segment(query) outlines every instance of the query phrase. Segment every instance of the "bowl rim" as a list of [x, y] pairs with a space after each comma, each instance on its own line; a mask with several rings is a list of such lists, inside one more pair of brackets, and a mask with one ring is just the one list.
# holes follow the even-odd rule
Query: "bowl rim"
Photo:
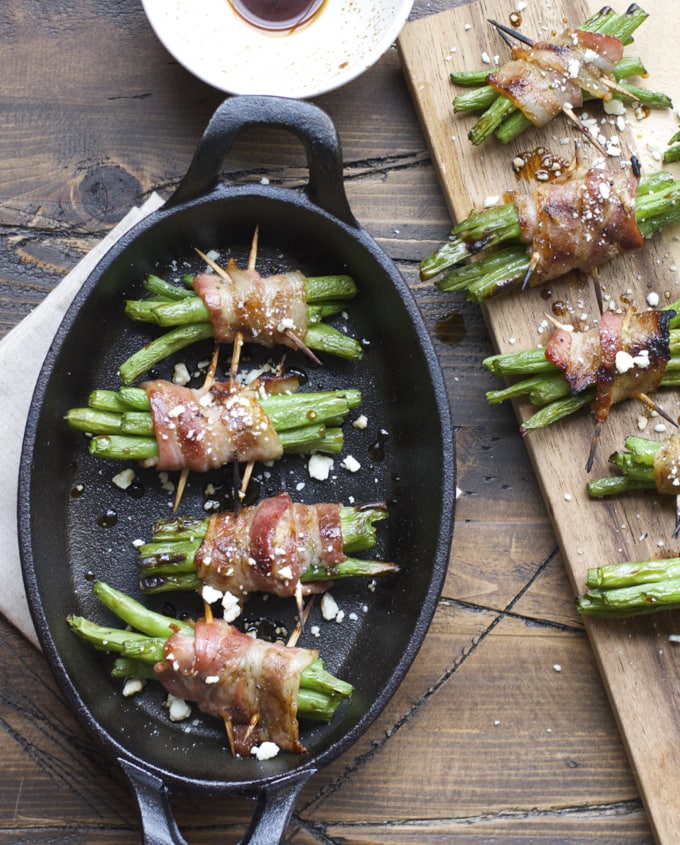
[[[229, 80], [229, 74], [224, 67], [206, 60], [204, 54], [196, 52], [185, 36], [185, 18], [168, 15], [168, 0], [142, 0], [143, 9], [156, 36], [166, 50], [190, 73], [205, 83], [227, 94], [240, 95], [267, 95], [271, 94], [299, 99], [315, 97], [337, 89], [359, 77], [377, 62], [395, 42], [413, 7], [413, 0], [393, 0], [394, 13], [379, 38], [371, 39], [369, 49], [362, 53], [359, 60], [354, 60], [332, 75], [322, 77], [299, 73], [287, 77], [291, 82], [283, 89], [279, 84], [282, 73], [269, 74], [267, 79], [261, 76], [250, 74], [245, 78]], [[232, 9], [232, 14], [226, 19], [234, 21], [238, 32], [251, 31], [254, 39], [259, 39], [257, 28], [241, 20]], [[268, 33], [261, 33], [262, 46], [273, 44], [272, 39], [289, 38]], [[269, 79], [276, 79], [277, 83], [271, 84]], [[226, 8], [229, 0], [222, 0]], [[233, 61], [233, 56], [229, 61], [230, 66]], [[309, 28], [315, 25], [312, 21]]]

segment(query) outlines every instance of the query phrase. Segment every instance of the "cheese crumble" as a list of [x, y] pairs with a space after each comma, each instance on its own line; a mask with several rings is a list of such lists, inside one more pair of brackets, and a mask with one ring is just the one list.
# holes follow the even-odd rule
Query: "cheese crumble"
[[271, 759], [277, 756], [280, 750], [279, 746], [275, 743], [270, 741], [266, 741], [257, 746], [253, 746], [250, 753], [259, 760], [262, 761]]

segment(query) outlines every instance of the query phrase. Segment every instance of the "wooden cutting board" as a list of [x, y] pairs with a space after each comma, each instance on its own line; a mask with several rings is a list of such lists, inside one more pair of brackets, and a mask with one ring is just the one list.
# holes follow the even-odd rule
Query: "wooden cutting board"
[[[523, 6], [521, 31], [534, 39], [578, 24], [601, 6], [584, 2], [567, 2], [479, 0], [405, 25], [398, 43], [403, 67], [453, 220], [460, 220], [486, 200], [507, 190], [529, 190], [530, 185], [518, 181], [511, 166], [514, 156], [541, 145], [563, 158], [571, 158], [577, 133], [562, 116], [542, 130], [532, 129], [511, 145], [503, 146], [493, 139], [477, 149], [466, 138], [475, 117], [453, 115], [452, 98], [462, 90], [449, 82], [450, 71], [485, 67], [483, 56], [507, 58], [508, 50], [486, 19], [494, 18], [508, 25], [511, 12]], [[680, 633], [680, 613], [667, 612], [635, 620], [620, 621], [584, 620], [658, 843], [676, 845], [680, 835], [680, 646], [667, 641], [670, 633]], [[555, 529], [575, 593], [583, 591], [586, 568], [604, 563], [653, 558], [669, 551], [680, 556], [680, 542], [672, 540], [675, 502], [648, 494], [601, 501], [590, 501], [585, 491], [585, 465], [593, 428], [591, 416], [583, 413], [545, 430], [531, 433], [525, 441]], [[547, 335], [539, 331], [547, 313], [561, 313], [567, 305], [577, 317], [596, 320], [598, 313], [591, 283], [571, 279], [493, 300], [483, 308], [491, 336], [499, 353], [546, 343]], [[601, 268], [602, 289], [623, 308], [629, 302], [642, 310], [649, 292], [680, 298], [680, 260], [677, 229], [654, 238], [639, 255], [618, 258]], [[644, 7], [650, 14], [625, 54], [642, 56], [650, 77], [639, 84], [680, 97], [680, 73], [667, 58], [675, 49], [674, 33], [680, 32], [680, 5], [673, 0], [650, 0]], [[624, 158], [636, 153], [646, 172], [661, 168], [658, 155], [678, 127], [677, 115], [669, 110], [640, 121], [629, 108], [623, 131], [607, 124], [601, 129], [606, 136], [619, 135]], [[591, 477], [608, 476], [607, 456], [622, 445], [627, 434], [637, 434], [642, 405], [631, 400], [615, 407], [604, 429]], [[680, 392], [663, 389], [657, 396], [674, 418], [680, 414]], [[600, 155], [588, 145], [582, 145], [584, 165]], [[643, 436], [664, 438], [652, 418]], [[442, 294], [443, 309], [462, 294]], [[521, 403], [515, 407], [520, 420], [531, 410]], [[680, 179], [680, 163], [668, 167]], [[591, 113], [606, 117], [599, 106], [593, 106]], [[619, 161], [609, 156], [608, 166], [616, 167]]]

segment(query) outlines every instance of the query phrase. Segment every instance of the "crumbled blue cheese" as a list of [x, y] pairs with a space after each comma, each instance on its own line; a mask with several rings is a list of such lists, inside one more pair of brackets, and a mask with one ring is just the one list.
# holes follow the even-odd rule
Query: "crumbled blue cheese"
[[313, 453], [308, 462], [308, 471], [311, 478], [322, 481], [327, 480], [334, 465], [333, 458], [324, 455]]
[[223, 593], [210, 585], [202, 585], [201, 596], [207, 604], [212, 604], [217, 602], [222, 599]]
[[642, 369], [646, 369], [650, 366], [649, 351], [643, 348], [637, 355], [633, 356], [625, 350], [619, 350], [616, 355], [615, 362], [616, 369], [619, 374], [623, 374], [636, 367]]
[[186, 720], [191, 714], [191, 707], [185, 700], [176, 697], [171, 694], [168, 694], [165, 705], [169, 712], [169, 717], [171, 721], [176, 722]]
[[650, 308], [656, 308], [659, 303], [659, 294], [655, 292], [650, 292], [646, 298], [647, 303]]
[[168, 472], [159, 472], [159, 480], [161, 484], [162, 489], [166, 492], [172, 493], [175, 489], [174, 483], [170, 480]]
[[351, 455], [347, 455], [343, 460], [340, 465], [345, 469], [353, 473], [358, 471], [362, 467], [358, 460]]
[[176, 364], [173, 370], [172, 380], [174, 384], [184, 386], [188, 384], [191, 379], [191, 376], [185, 363], [181, 362]]
[[323, 618], [327, 621], [331, 621], [337, 618], [339, 611], [338, 605], [330, 592], [326, 592], [322, 594], [321, 603], [321, 611]]
[[368, 422], [367, 415], [361, 414], [352, 422], [352, 426], [357, 429], [363, 430], [367, 428]]
[[633, 362], [635, 366], [641, 369], [645, 369], [649, 368], [650, 363], [649, 354], [649, 350], [643, 348], [637, 355], [633, 357]]
[[112, 479], [113, 483], [122, 490], [126, 490], [133, 482], [135, 478], [135, 472], [132, 468], [128, 468], [116, 474]]
[[241, 613], [241, 606], [237, 596], [229, 591], [226, 591], [222, 599], [223, 617], [227, 622], [233, 622]]
[[625, 104], [620, 99], [612, 98], [611, 100], [603, 103], [603, 109], [606, 114], [619, 116], [625, 114]]
[[125, 682], [122, 692], [123, 697], [130, 697], [140, 692], [144, 687], [146, 682], [142, 679], [138, 678], [128, 678]]
[[277, 756], [280, 750], [279, 746], [275, 743], [270, 741], [266, 741], [257, 746], [253, 746], [250, 751], [251, 755], [255, 756], [258, 760], [262, 761], [271, 759]]

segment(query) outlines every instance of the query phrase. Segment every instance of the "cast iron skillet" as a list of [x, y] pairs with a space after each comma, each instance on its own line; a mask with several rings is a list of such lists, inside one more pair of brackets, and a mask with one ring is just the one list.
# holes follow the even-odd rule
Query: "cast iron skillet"
[[[185, 843], [170, 810], [169, 795], [175, 792], [243, 795], [257, 799], [251, 825], [242, 842], [272, 845], [282, 838], [299, 791], [310, 775], [352, 745], [387, 704], [417, 653], [433, 615], [447, 567], [455, 501], [454, 441], [445, 386], [433, 348], [409, 289], [392, 263], [353, 217], [343, 188], [341, 150], [333, 124], [324, 112], [304, 102], [268, 97], [235, 97], [224, 101], [211, 119], [184, 180], [164, 206], [134, 227], [100, 262], [67, 312], [40, 374], [25, 434], [19, 486], [19, 530], [26, 591], [40, 642], [63, 691], [81, 721], [119, 761], [132, 786], [140, 809], [145, 844]], [[357, 386], [363, 391], [367, 430], [346, 426], [346, 450], [359, 460], [363, 469], [353, 474], [336, 465], [328, 483], [311, 480], [303, 458], [287, 458], [255, 476], [260, 495], [270, 495], [284, 487], [301, 501], [389, 501], [390, 518], [380, 526], [376, 557], [399, 562], [401, 571], [372, 590], [364, 584], [339, 585], [332, 593], [346, 614], [343, 624], [323, 622], [316, 602], [299, 645], [318, 648], [330, 670], [354, 684], [354, 698], [341, 705], [331, 725], [302, 724], [303, 755], [281, 754], [269, 761], [231, 758], [221, 724], [201, 716], [188, 727], [167, 720], [161, 686], [151, 683], [141, 695], [123, 699], [120, 682], [110, 679], [110, 656], [97, 652], [70, 632], [64, 618], [70, 612], [113, 623], [90, 594], [94, 577], [138, 596], [133, 540], [148, 537], [151, 521], [170, 512], [171, 499], [154, 472], [139, 470], [136, 499], [121, 491], [110, 481], [122, 465], [90, 458], [84, 439], [61, 421], [66, 409], [84, 404], [92, 387], [118, 387], [117, 365], [153, 335], [151, 329], [134, 325], [123, 314], [124, 299], [141, 295], [141, 282], [148, 272], [176, 273], [199, 249], [218, 248], [243, 259], [259, 224], [260, 267], [297, 267], [308, 273], [348, 272], [356, 278], [361, 294], [349, 308], [349, 329], [368, 342], [360, 365], [327, 358], [319, 369], [297, 354], [286, 356], [287, 365], [301, 369], [310, 380], [304, 389]], [[303, 141], [309, 168], [309, 184], [301, 191], [262, 185], [227, 185], [220, 181], [220, 166], [236, 137], [248, 127], [283, 127]], [[191, 478], [181, 506], [183, 514], [202, 515], [206, 480], [228, 487], [227, 473]], [[252, 619], [262, 614], [291, 629], [296, 617], [290, 602], [252, 603], [245, 608]], [[197, 595], [170, 597], [176, 612], [201, 613]], [[192, 364], [210, 356], [211, 345], [198, 346], [177, 356]], [[160, 376], [171, 377], [172, 360], [158, 367]], [[167, 611], [167, 600], [157, 597], [148, 604]]]

